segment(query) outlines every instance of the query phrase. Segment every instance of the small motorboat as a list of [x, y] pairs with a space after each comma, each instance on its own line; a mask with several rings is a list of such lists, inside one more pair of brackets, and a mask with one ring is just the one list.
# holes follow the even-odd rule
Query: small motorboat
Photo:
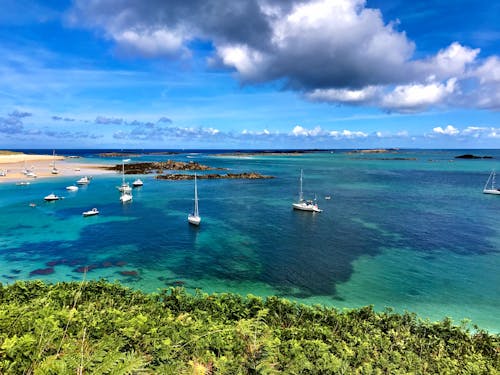
[[324, 199], [327, 200], [331, 200], [331, 196], [329, 195], [327, 195], [327, 197], [326, 195]]
[[78, 189], [78, 186], [72, 185], [68, 186], [66, 188], [67, 191], [73, 191], [71, 192], [78, 191], [79, 187]]
[[81, 178], [77, 181], [78, 186], [79, 185], [84, 185], [89, 184], [90, 180], [90, 178], [86, 176], [85, 176]]
[[17, 181], [16, 186], [25, 186], [30, 185], [30, 182], [24, 181], [20, 181], [22, 182], [18, 182]]
[[138, 178], [139, 179], [137, 179], [132, 183], [133, 187], [138, 187], [143, 186], [143, 184], [142, 180]]
[[29, 206], [33, 208], [37, 206], [36, 205], [35, 203], [30, 203]]
[[60, 199], [61, 198], [53, 193], [50, 194], [44, 197], [44, 200], [47, 201], [55, 201]]
[[84, 212], [81, 214], [85, 217], [92, 216], [100, 214], [99, 213], [99, 212], [97, 208], [91, 208], [93, 209]]

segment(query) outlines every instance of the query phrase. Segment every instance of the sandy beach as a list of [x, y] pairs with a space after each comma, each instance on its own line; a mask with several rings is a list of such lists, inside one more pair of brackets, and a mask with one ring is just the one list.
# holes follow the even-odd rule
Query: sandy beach
[[[79, 163], [73, 160], [69, 162], [63, 156], [22, 154], [17, 153], [4, 155], [0, 154], [0, 175], [5, 173], [5, 176], [0, 176], [0, 182], [25, 181], [35, 180], [39, 178], [52, 178], [64, 176], [75, 176], [94, 175], [110, 173], [116, 172], [104, 170], [103, 165]], [[26, 176], [23, 172], [25, 168], [30, 170], [36, 174], [36, 178]], [[54, 159], [59, 174], [53, 174], [52, 170]]]

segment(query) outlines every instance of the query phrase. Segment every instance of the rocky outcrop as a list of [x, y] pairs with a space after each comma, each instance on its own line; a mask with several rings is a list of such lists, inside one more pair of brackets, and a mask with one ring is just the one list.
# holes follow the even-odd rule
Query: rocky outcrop
[[490, 156], [479, 156], [471, 154], [462, 154], [464, 155], [455, 156], [456, 159], [492, 159], [492, 157]]
[[[267, 179], [274, 178], [274, 176], [270, 176], [262, 175], [258, 173], [252, 172], [248, 173], [247, 172], [243, 173], [239, 173], [217, 174], [211, 174], [197, 175], [197, 179]], [[165, 174], [156, 176], [156, 179], [169, 180], [176, 180], [174, 181], [183, 180], [190, 180], [194, 179], [194, 175], [190, 174]]]
[[[221, 168], [215, 168], [198, 163], [193, 161], [187, 162], [169, 160], [164, 162], [149, 162], [125, 164], [124, 169], [126, 174], [144, 174], [157, 173], [162, 174], [165, 170], [188, 171], [192, 171], [221, 170], [225, 170]], [[115, 166], [105, 167], [105, 169], [112, 170], [120, 172], [122, 169], [122, 164], [117, 164]]]

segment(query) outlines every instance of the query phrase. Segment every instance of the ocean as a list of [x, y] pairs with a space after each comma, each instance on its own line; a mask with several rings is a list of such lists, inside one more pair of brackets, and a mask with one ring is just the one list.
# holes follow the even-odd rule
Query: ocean
[[[500, 196], [481, 194], [484, 185], [492, 169], [500, 170], [500, 150], [399, 150], [394, 153], [366, 154], [337, 150], [299, 154], [234, 156], [215, 150], [179, 150], [175, 155], [136, 155], [131, 162], [166, 160], [194, 161], [215, 167], [226, 168], [232, 173], [256, 172], [276, 178], [257, 180], [198, 180], [199, 205], [202, 222], [198, 228], [189, 225], [186, 218], [193, 206], [193, 181], [156, 180], [153, 175], [140, 175], [145, 186], [134, 190], [133, 203], [122, 205], [116, 188], [121, 182], [121, 174], [95, 175], [90, 184], [73, 193], [67, 192], [64, 187], [75, 183], [79, 175], [40, 179], [27, 186], [18, 186], [13, 182], [0, 182], [0, 282], [7, 284], [19, 280], [41, 279], [50, 282], [103, 278], [149, 292], [172, 286], [183, 286], [189, 291], [281, 296], [306, 304], [321, 304], [341, 309], [373, 305], [376, 310], [391, 308], [398, 312], [409, 311], [424, 319], [437, 320], [449, 317], [457, 324], [466, 319], [491, 332], [500, 332]], [[304, 172], [303, 187], [305, 198], [316, 198], [323, 212], [314, 214], [292, 210], [292, 203], [298, 199], [300, 170]], [[83, 156], [74, 163], [119, 164], [121, 158], [100, 158], [97, 154], [104, 150], [57, 150], [58, 154]], [[62, 200], [48, 204], [42, 198], [52, 192], [64, 196]], [[467, 153], [494, 158], [469, 160], [453, 158]], [[100, 210], [99, 216], [84, 218], [81, 213], [94, 207]], [[52, 154], [52, 150], [22, 150], [27, 152]], [[129, 183], [138, 176], [126, 176]]]

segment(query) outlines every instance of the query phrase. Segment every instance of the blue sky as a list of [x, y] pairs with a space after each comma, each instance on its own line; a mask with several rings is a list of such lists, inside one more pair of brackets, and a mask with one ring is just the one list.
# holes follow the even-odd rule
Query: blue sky
[[500, 148], [500, 3], [495, 1], [313, 0], [95, 0], [55, 1], [2, 0], [0, 26], [0, 148], [363, 148], [386, 147], [435, 148]]

